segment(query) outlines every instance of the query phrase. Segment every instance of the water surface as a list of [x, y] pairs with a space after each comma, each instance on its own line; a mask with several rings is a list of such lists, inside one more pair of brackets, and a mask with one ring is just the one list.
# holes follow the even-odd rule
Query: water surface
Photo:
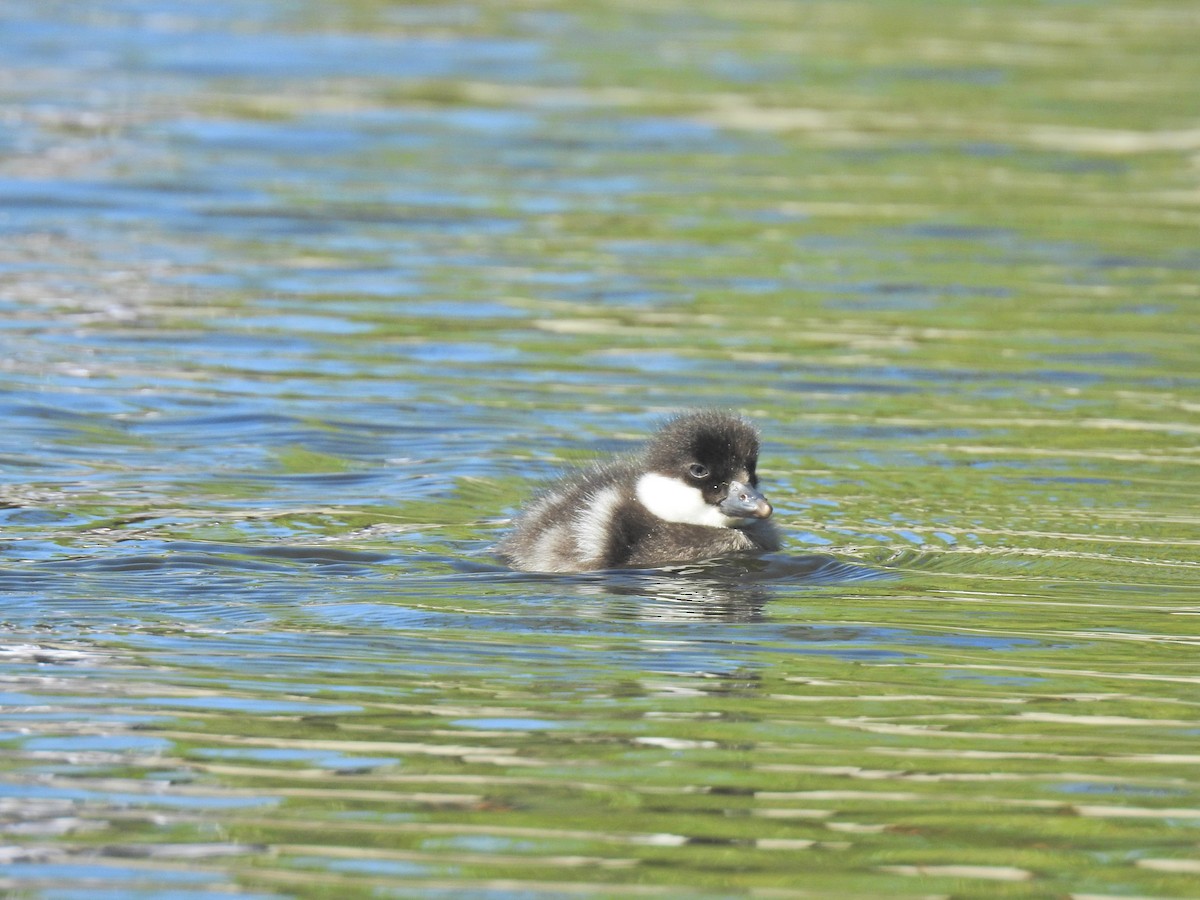
[[[1200, 896], [1197, 446], [1200, 404], [1195, 13], [1183, 4], [862, 2], [429, 4], [134, 1], [0, 6], [0, 521], [4, 526], [0, 575], [0, 887], [20, 897], [314, 897], [1185, 897]], [[670, 411], [708, 405], [741, 409], [764, 429], [763, 476], [789, 546], [765, 560], [550, 578], [507, 571], [488, 551], [531, 486], [569, 465], [632, 447]]]

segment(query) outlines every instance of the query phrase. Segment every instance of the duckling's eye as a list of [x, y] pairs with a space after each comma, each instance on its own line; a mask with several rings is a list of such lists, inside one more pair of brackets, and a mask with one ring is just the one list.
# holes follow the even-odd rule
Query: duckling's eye
[[710, 474], [709, 469], [703, 465], [698, 463], [695, 463], [689, 466], [689, 472], [692, 477], [696, 479], [706, 479]]

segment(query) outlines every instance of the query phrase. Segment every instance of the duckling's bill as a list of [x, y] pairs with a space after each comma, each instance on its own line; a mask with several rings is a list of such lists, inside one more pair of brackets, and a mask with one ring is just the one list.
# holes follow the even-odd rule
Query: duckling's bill
[[773, 507], [764, 495], [754, 487], [734, 480], [728, 487], [728, 496], [718, 504], [718, 509], [731, 518], [769, 519], [773, 512]]

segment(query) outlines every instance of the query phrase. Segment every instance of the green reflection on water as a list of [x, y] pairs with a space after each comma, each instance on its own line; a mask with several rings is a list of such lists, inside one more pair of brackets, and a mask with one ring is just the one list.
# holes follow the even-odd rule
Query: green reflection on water
[[[97, 119], [50, 116], [53, 82], [13, 76], [2, 91], [30, 143], [2, 150], [5, 177], [64, 194], [62, 220], [12, 226], [1, 252], [10, 443], [5, 445], [5, 635], [4, 829], [16, 849], [0, 880], [32, 896], [94, 885], [96, 873], [36, 865], [124, 867], [120, 888], [158, 890], [176, 873], [208, 873], [214, 886], [288, 895], [690, 896], [1197, 896], [1197, 462], [1196, 15], [1181, 4], [758, 3], [314, 4], [229, 33], [357, 35], [442, 40], [449, 59], [471, 38], [533, 41], [541, 53], [515, 76], [468, 69], [438, 76], [178, 76], [195, 90], [142, 105], [92, 90]], [[796, 554], [816, 550], [893, 575], [889, 580], [523, 579], [492, 568], [486, 547], [537, 478], [640, 439], [662, 413], [704, 404], [741, 407], [765, 428], [764, 477]], [[67, 190], [79, 182], [195, 191], [188, 215], [106, 220]], [[172, 741], [166, 752], [85, 741], [132, 732]], [[302, 152], [303, 129], [352, 137], [343, 150]], [[192, 139], [180, 123], [233, 129]]]

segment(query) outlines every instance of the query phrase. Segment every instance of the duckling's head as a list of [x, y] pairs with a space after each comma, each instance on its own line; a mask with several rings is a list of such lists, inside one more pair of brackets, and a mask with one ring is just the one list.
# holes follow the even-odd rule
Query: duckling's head
[[772, 506], [758, 490], [756, 470], [760, 442], [755, 428], [739, 416], [719, 411], [700, 411], [672, 419], [651, 439], [643, 454], [643, 472], [637, 482], [637, 498], [652, 514], [665, 521], [707, 526], [743, 528], [772, 516]]

